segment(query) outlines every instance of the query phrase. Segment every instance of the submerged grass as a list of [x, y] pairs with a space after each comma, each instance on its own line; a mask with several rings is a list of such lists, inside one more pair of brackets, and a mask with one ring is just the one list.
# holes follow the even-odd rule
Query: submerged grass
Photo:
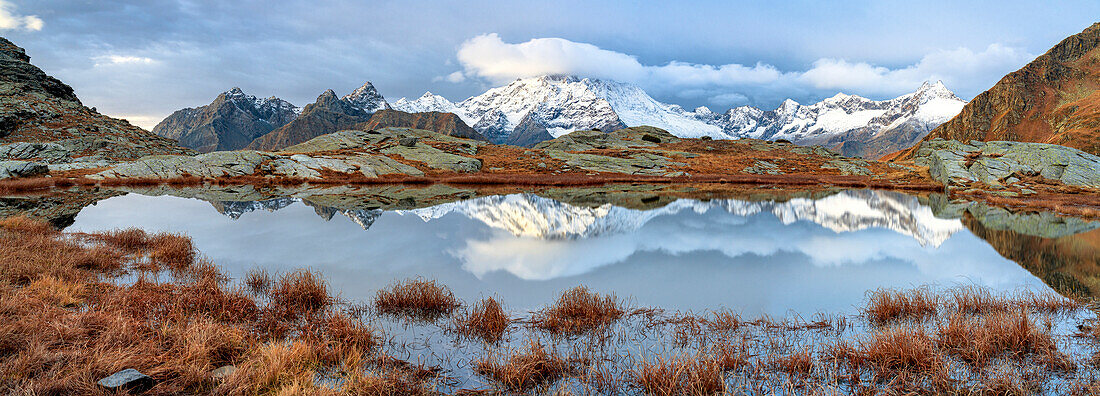
[[461, 305], [448, 287], [439, 284], [434, 280], [410, 279], [393, 285], [389, 288], [378, 291], [374, 301], [374, 307], [379, 313], [398, 316], [402, 316], [424, 321], [432, 321], [451, 313]]
[[614, 295], [601, 295], [592, 292], [584, 286], [578, 286], [563, 293], [555, 304], [533, 315], [531, 322], [534, 327], [555, 335], [577, 335], [591, 332], [605, 328], [622, 317], [624, 312]]
[[491, 297], [487, 297], [476, 304], [467, 311], [454, 317], [454, 328], [458, 334], [468, 337], [475, 337], [489, 343], [497, 343], [503, 338], [512, 320], [505, 312], [498, 301]]
[[[402, 395], [510, 393], [699, 395], [728, 394], [1096, 394], [1100, 351], [1100, 326], [1083, 323], [1075, 337], [1055, 333], [1054, 320], [1082, 310], [1081, 302], [1034, 291], [998, 295], [982, 288], [880, 290], [869, 293], [860, 316], [815, 315], [812, 319], [744, 319], [729, 310], [700, 313], [668, 313], [656, 308], [627, 308], [613, 295], [601, 295], [581, 286], [566, 291], [553, 303], [524, 317], [512, 318], [495, 298], [485, 298], [464, 309], [448, 287], [423, 279], [405, 280], [378, 292], [369, 312], [335, 299], [321, 274], [305, 269], [276, 274], [254, 269], [235, 284], [212, 263], [200, 257], [187, 237], [132, 229], [86, 234], [62, 233], [43, 223], [21, 218], [0, 219], [0, 394], [107, 394], [94, 382], [123, 368], [135, 368], [156, 379], [150, 394], [265, 394]], [[454, 337], [452, 350], [431, 351], [452, 343], [433, 341], [398, 341], [372, 325], [395, 316], [438, 320], [424, 325]], [[483, 380], [486, 390], [447, 376], [457, 372]], [[211, 377], [212, 369], [231, 364], [238, 369], [223, 380]], [[418, 358], [416, 365], [395, 357]]]

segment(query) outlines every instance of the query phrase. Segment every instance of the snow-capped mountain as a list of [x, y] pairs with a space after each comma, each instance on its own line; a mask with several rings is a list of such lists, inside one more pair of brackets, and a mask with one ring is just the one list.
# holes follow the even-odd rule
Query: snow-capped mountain
[[896, 193], [865, 190], [850, 190], [817, 200], [799, 198], [784, 202], [728, 200], [697, 201], [693, 200], [678, 200], [660, 208], [649, 210], [634, 210], [607, 204], [596, 207], [579, 207], [531, 194], [486, 197], [425, 208], [396, 212], [418, 216], [425, 221], [430, 221], [452, 213], [458, 213], [494, 228], [504, 230], [516, 236], [543, 239], [580, 239], [635, 231], [656, 217], [675, 214], [687, 209], [701, 214], [713, 209], [720, 209], [739, 216], [748, 216], [769, 212], [776, 216], [784, 225], [806, 220], [837, 232], [851, 232], [871, 228], [885, 228], [914, 238], [923, 246], [938, 246], [964, 226], [958, 219], [937, 219], [929, 207], [921, 204], [916, 198]]
[[391, 104], [392, 108], [396, 110], [412, 113], [425, 112], [444, 112], [456, 114], [465, 122], [469, 123], [471, 119], [465, 114], [464, 110], [455, 105], [454, 103], [439, 95], [436, 95], [430, 92], [425, 92], [422, 96], [414, 100], [409, 100], [404, 97]]
[[[612, 81], [571, 76], [541, 76], [521, 79], [457, 103], [430, 93], [411, 101], [403, 98], [393, 105], [396, 109], [410, 112], [429, 111], [452, 112], [496, 143], [533, 144], [532, 139], [549, 139], [577, 130], [598, 128], [607, 131], [629, 126], [657, 126], [681, 137], [784, 139], [801, 144], [825, 144], [835, 148], [853, 139], [863, 142], [890, 130], [905, 130], [892, 140], [917, 140], [936, 126], [957, 114], [965, 103], [951, 92], [940, 82], [926, 83], [913, 93], [881, 101], [841, 93], [812, 105], [803, 105], [789, 99], [772, 111], [744, 105], [719, 114], [704, 106], [689, 112], [677, 105], [657, 101], [636, 85]], [[875, 154], [885, 148], [860, 144], [849, 154], [858, 156], [864, 147], [872, 147]], [[513, 133], [523, 135], [522, 139], [512, 138]]]
[[771, 140], [784, 139], [803, 144], [822, 144], [837, 136], [867, 128], [871, 130], [871, 136], [905, 125], [929, 131], [957, 114], [965, 103], [950, 91], [940, 82], [930, 83], [926, 82], [913, 93], [888, 100], [877, 101], [857, 96], [840, 93], [815, 104], [803, 105], [788, 99], [772, 112], [746, 106], [735, 108], [717, 117], [695, 114], [711, 123], [721, 127], [725, 133], [732, 136]]
[[385, 109], [391, 109], [391, 107], [381, 94], [380, 95], [370, 81], [368, 81], [347, 95], [343, 96], [341, 100], [369, 114]]
[[571, 76], [542, 76], [517, 80], [505, 86], [491, 89], [480, 95], [469, 98], [457, 104], [466, 114], [465, 121], [496, 142], [506, 143], [515, 129], [525, 120], [538, 125], [525, 125], [525, 128], [540, 127], [553, 138], [577, 130], [591, 129], [612, 130], [626, 127], [609, 101], [596, 88], [596, 80], [579, 78]]

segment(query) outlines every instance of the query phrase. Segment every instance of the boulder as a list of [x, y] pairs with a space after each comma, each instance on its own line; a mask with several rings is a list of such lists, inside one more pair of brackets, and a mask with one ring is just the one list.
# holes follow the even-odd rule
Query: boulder
[[1035, 175], [1067, 185], [1094, 188], [1100, 188], [1100, 157], [1073, 148], [1051, 144], [1002, 141], [964, 143], [952, 140], [932, 139], [921, 144], [914, 154], [914, 164], [928, 167], [932, 177], [947, 186], [968, 184], [975, 181], [997, 186], [1019, 180], [1018, 175]]
[[401, 138], [398, 143], [402, 146], [408, 147], [412, 147], [416, 145], [418, 139], [414, 137], [408, 137], [404, 138]]
[[110, 391], [116, 392], [121, 391], [135, 393], [142, 392], [151, 388], [155, 384], [152, 378], [134, 369], [125, 369], [102, 379], [97, 382], [98, 385]]
[[0, 179], [27, 177], [47, 174], [49, 169], [47, 165], [35, 162], [23, 161], [0, 161]]

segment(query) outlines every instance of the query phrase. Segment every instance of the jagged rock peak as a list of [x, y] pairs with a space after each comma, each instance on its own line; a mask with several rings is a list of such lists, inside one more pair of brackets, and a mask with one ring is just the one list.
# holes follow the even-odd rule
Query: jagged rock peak
[[378, 93], [376, 89], [369, 80], [361, 86], [342, 98], [342, 100], [363, 111], [369, 113], [373, 113], [379, 110], [391, 108], [382, 95]]

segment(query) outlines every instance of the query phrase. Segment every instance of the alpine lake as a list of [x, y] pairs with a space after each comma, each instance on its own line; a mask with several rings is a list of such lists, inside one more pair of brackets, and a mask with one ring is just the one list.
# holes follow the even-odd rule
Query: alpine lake
[[[553, 304], [563, 292], [579, 286], [616, 299], [625, 309], [650, 319], [624, 320], [598, 341], [553, 337], [531, 329], [511, 330], [503, 342], [507, 348], [521, 348], [534, 338], [565, 354], [595, 342], [606, 353], [634, 363], [648, 355], [693, 350], [681, 337], [683, 323], [669, 320], [654, 328], [653, 315], [674, 318], [731, 313], [747, 323], [827, 324], [803, 327], [809, 338], [790, 341], [783, 348], [812, 345], [830, 337], [853, 340], [874, 326], [860, 323], [870, 294], [877, 290], [981, 288], [995, 294], [1055, 294], [1083, 301], [1086, 307], [1100, 292], [1100, 222], [1048, 213], [1020, 213], [980, 203], [952, 201], [942, 194], [911, 195], [894, 191], [848, 190], [790, 192], [761, 189], [731, 193], [692, 193], [692, 189], [635, 185], [497, 193], [437, 185], [429, 186], [359, 186], [260, 190], [249, 186], [187, 188], [135, 187], [57, 192], [49, 197], [0, 197], [0, 216], [27, 215], [46, 218], [69, 233], [131, 228], [188, 235], [203, 258], [219, 265], [234, 281], [259, 268], [275, 275], [305, 268], [321, 275], [341, 302], [367, 310], [379, 291], [407, 280], [432, 280], [449, 288], [464, 307], [491, 296], [514, 318], [524, 318]], [[452, 338], [449, 319], [423, 320], [367, 315], [366, 322], [380, 329], [388, 354], [439, 370], [441, 391], [493, 388], [492, 382], [474, 372], [472, 361], [498, 351], [475, 340]], [[1086, 367], [1094, 342], [1074, 335], [1082, 324], [1096, 320], [1092, 308], [1082, 308], [1047, 324], [1064, 350], [1084, 351], [1078, 359]], [[588, 389], [575, 377], [550, 389]], [[1096, 376], [1091, 367], [1080, 376]]]

